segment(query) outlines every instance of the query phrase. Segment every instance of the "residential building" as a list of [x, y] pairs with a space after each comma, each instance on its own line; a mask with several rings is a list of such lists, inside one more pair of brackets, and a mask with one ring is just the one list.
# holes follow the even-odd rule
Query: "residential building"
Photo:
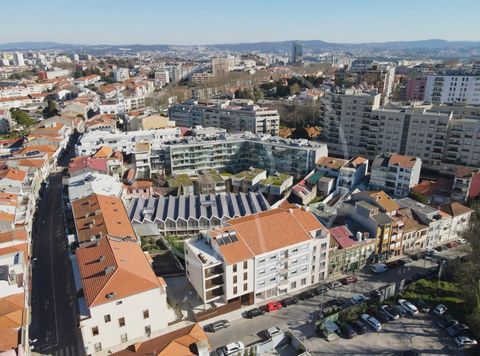
[[372, 190], [382, 190], [391, 195], [398, 197], [406, 197], [409, 193], [411, 188], [419, 182], [421, 167], [421, 160], [416, 157], [412, 157], [395, 154], [381, 154], [374, 159], [372, 165], [369, 185]]
[[195, 194], [209, 194], [226, 193], [226, 184], [225, 182], [226, 178], [223, 178], [221, 174], [214, 170], [210, 169], [211, 170], [206, 170], [199, 172], [196, 182], [196, 187]]
[[229, 72], [231, 72], [230, 71], [234, 64], [234, 57], [230, 56], [226, 56], [228, 57], [215, 57], [211, 59], [212, 72], [213, 76], [216, 76], [225, 74]]
[[339, 274], [350, 274], [354, 273], [365, 266], [367, 263], [372, 261], [376, 250], [376, 242], [375, 238], [370, 238], [369, 233], [358, 232], [355, 236], [346, 225], [342, 225], [329, 229], [331, 237], [330, 242], [328, 272], [329, 279]]
[[229, 221], [227, 226], [209, 231], [185, 242], [185, 254], [187, 274], [189, 281], [205, 304], [213, 302], [227, 303], [239, 300], [244, 306], [284, 295], [320, 282], [326, 279], [330, 233], [311, 213], [295, 206], [288, 208], [276, 209]]
[[275, 197], [277, 198], [283, 195], [283, 193], [287, 191], [293, 184], [293, 177], [290, 175], [279, 173], [278, 172], [271, 175], [265, 179], [259, 182], [259, 191], [267, 194], [268, 197]]
[[206, 83], [210, 81], [214, 78], [214, 74], [213, 73], [205, 72], [199, 72], [201, 73], [196, 73], [192, 74], [191, 79], [192, 83], [195, 84], [202, 84]]
[[93, 355], [107, 355], [115, 347], [122, 349], [137, 341], [147, 341], [152, 333], [166, 328], [170, 322], [175, 320], [174, 312], [167, 305], [166, 284], [162, 278], [156, 276], [152, 269], [147, 257], [135, 240], [105, 236], [77, 249], [72, 262], [75, 284], [78, 298], [79, 326], [81, 332], [86, 354]]
[[414, 79], [408, 79], [406, 87], [405, 100], [414, 101], [423, 101], [425, 96], [425, 92], [427, 80], [426, 78], [418, 78]]
[[23, 53], [19, 52], [14, 52], [14, 64], [17, 66], [25, 66], [25, 62], [24, 60]]
[[177, 104], [169, 108], [169, 115], [170, 119], [176, 122], [177, 126], [192, 127], [200, 125], [204, 127], [217, 127], [226, 129], [229, 132], [240, 132], [249, 131], [255, 133], [261, 133], [278, 134], [280, 117], [277, 110], [255, 105], [251, 102], [241, 105], [234, 105], [228, 100], [216, 104], [202, 103], [195, 101], [187, 101], [181, 104]]
[[102, 79], [101, 78], [99, 75], [95, 74], [92, 74], [87, 76], [78, 78], [73, 81], [74, 84], [79, 86], [83, 87], [94, 84]]
[[170, 78], [169, 73], [167, 70], [157, 70], [159, 71], [155, 71], [154, 77], [155, 83], [161, 87], [162, 87], [169, 83], [170, 82]]
[[75, 200], [87, 197], [93, 194], [99, 194], [105, 196], [120, 197], [123, 189], [123, 185], [117, 176], [112, 176], [95, 172], [85, 172], [87, 173], [78, 174], [69, 178], [65, 179], [65, 181], [68, 191], [68, 197], [71, 202]]
[[451, 192], [452, 199], [461, 202], [465, 202], [469, 199], [477, 197], [480, 193], [480, 169], [478, 168], [459, 167], [455, 172], [454, 180], [453, 185]]
[[245, 193], [251, 191], [257, 191], [260, 181], [267, 179], [267, 174], [266, 170], [251, 167], [250, 169], [241, 172], [231, 177], [232, 183], [232, 189], [234, 193], [243, 192]]
[[478, 86], [480, 86], [480, 76], [464, 74], [459, 75], [447, 73], [445, 74], [431, 75], [427, 76], [424, 100], [425, 101], [437, 104], [444, 103], [451, 103], [460, 102], [472, 105], [480, 105], [480, 93], [478, 90]]
[[471, 217], [474, 211], [471, 209], [457, 202], [453, 202], [440, 206], [439, 210], [447, 214], [452, 217], [451, 225], [449, 235], [449, 240], [455, 240], [462, 237], [464, 232], [468, 229]]
[[122, 82], [128, 79], [129, 79], [130, 75], [129, 74], [129, 69], [127, 68], [117, 68], [117, 69], [113, 71], [113, 77], [116, 83], [117, 82]]
[[337, 187], [343, 188], [349, 190], [357, 187], [364, 179], [367, 174], [368, 168], [368, 161], [365, 157], [358, 156], [351, 159], [345, 164], [340, 168], [339, 173], [337, 180]]
[[130, 201], [127, 211], [132, 224], [153, 224], [161, 232], [165, 234], [186, 235], [194, 235], [201, 231], [206, 231], [223, 226], [231, 219], [262, 212], [270, 209], [270, 205], [261, 193], [251, 193], [225, 194], [221, 193], [216, 195], [210, 194], [153, 197], [147, 199], [135, 198]]
[[72, 201], [71, 205], [76, 231], [76, 241], [80, 244], [97, 240], [103, 237], [108, 236], [119, 238], [126, 238], [138, 241], [127, 214], [125, 208], [121, 199], [114, 197], [97, 194], [93, 194], [89, 196]]

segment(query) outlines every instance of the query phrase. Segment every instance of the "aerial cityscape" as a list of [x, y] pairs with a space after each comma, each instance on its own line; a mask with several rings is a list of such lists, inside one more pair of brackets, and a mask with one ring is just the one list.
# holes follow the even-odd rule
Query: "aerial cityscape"
[[467, 0], [388, 1], [365, 0], [276, 2], [246, 0], [235, 3], [217, 0], [175, 2], [86, 0], [82, 3], [25, 1], [0, 3], [2, 18], [0, 37], [0, 356], [177, 356], [451, 355], [480, 356], [480, 183], [480, 4]]

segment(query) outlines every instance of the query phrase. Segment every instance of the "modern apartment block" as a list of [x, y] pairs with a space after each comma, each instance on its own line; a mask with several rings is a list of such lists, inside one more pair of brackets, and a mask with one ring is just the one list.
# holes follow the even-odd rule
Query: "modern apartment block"
[[228, 73], [233, 67], [235, 62], [235, 58], [234, 57], [229, 55], [230, 56], [222, 57], [215, 57], [211, 59], [211, 63], [212, 71], [213, 76], [216, 76]]
[[435, 104], [460, 102], [473, 105], [480, 105], [480, 76], [469, 75], [464, 73], [459, 75], [455, 74], [428, 75], [426, 83], [424, 101], [430, 102]]
[[175, 315], [172, 309], [168, 307], [167, 300], [166, 285], [162, 278], [156, 277], [146, 256], [136, 241], [106, 236], [98, 240], [78, 248], [72, 262], [78, 299], [79, 327], [81, 331], [86, 355], [106, 355], [118, 348], [124, 348], [130, 344], [148, 339], [151, 334], [167, 327], [169, 323], [175, 320]]
[[395, 154], [381, 154], [376, 157], [372, 164], [369, 187], [372, 189], [382, 190], [391, 195], [398, 197], [406, 197], [409, 193], [411, 188], [419, 182], [422, 161], [419, 158], [406, 156]]
[[185, 243], [185, 253], [187, 277], [204, 303], [216, 302], [225, 303], [240, 300], [245, 305], [280, 296], [322, 281], [327, 277], [327, 270], [330, 233], [311, 213], [295, 206], [288, 208], [280, 208], [229, 221], [226, 227], [212, 230], [189, 240]]
[[196, 174], [204, 169], [226, 170], [232, 172], [238, 172], [248, 169], [252, 166], [264, 169], [270, 174], [277, 172], [287, 173], [297, 177], [305, 176], [315, 167], [315, 163], [319, 157], [328, 155], [327, 144], [312, 141], [284, 139], [267, 135], [261, 136], [247, 133], [234, 135], [224, 134], [216, 135], [212, 137], [201, 138], [191, 137], [166, 144], [156, 149], [152, 148], [152, 171], [159, 171], [164, 170], [170, 174]]
[[169, 108], [169, 116], [170, 120], [174, 120], [178, 126], [187, 127], [201, 126], [206, 127], [214, 127], [223, 128], [230, 132], [240, 132], [249, 131], [255, 133], [261, 133], [278, 134], [280, 117], [277, 110], [259, 106], [252, 103], [240, 105], [236, 105], [227, 100], [225, 102], [216, 104], [200, 103], [196, 101], [187, 101], [181, 104], [177, 104]]

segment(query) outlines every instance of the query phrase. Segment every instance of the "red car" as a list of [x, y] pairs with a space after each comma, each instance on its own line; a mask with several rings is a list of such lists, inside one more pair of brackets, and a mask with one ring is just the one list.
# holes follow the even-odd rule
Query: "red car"
[[354, 283], [356, 283], [358, 280], [357, 276], [351, 275], [346, 277], [341, 280], [342, 284], [346, 285]]
[[273, 301], [266, 304], [266, 310], [269, 312], [271, 312], [282, 308], [282, 304], [278, 301]]

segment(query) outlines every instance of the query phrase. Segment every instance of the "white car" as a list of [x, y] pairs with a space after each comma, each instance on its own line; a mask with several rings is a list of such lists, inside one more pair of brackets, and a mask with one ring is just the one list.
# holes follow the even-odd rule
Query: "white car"
[[237, 342], [230, 343], [224, 346], [222, 349], [225, 355], [231, 355], [241, 351], [245, 349], [245, 345], [241, 342], [239, 341], [235, 341]]
[[439, 304], [433, 309], [433, 313], [440, 316], [444, 314], [447, 310], [447, 307], [445, 305], [441, 304]]
[[361, 317], [362, 320], [369, 326], [373, 329], [377, 331], [379, 331], [382, 329], [381, 324], [377, 319], [372, 316], [371, 316], [368, 314], [362, 314]]
[[367, 300], [369, 299], [365, 296], [360, 294], [358, 295], [353, 296], [350, 300], [352, 303], [353, 304], [361, 304]]
[[466, 244], [467, 242], [467, 240], [463, 238], [460, 238], [456, 241], [460, 244]]
[[478, 342], [474, 339], [472, 339], [467, 336], [456, 336], [454, 340], [458, 347], [466, 347], [474, 345], [478, 344], [476, 343]]
[[281, 329], [279, 327], [273, 326], [275, 327], [271, 327], [266, 330], [265, 333], [266, 334], [268, 338], [272, 338], [272, 337], [281, 333]]
[[404, 299], [400, 299], [399, 298], [398, 303], [402, 308], [406, 310], [406, 312], [410, 314], [410, 315], [414, 315], [418, 313], [418, 311], [417, 307], [408, 301]]
[[370, 269], [373, 273], [378, 274], [385, 272], [389, 270], [389, 267], [385, 264], [381, 263], [377, 263], [369, 266]]

